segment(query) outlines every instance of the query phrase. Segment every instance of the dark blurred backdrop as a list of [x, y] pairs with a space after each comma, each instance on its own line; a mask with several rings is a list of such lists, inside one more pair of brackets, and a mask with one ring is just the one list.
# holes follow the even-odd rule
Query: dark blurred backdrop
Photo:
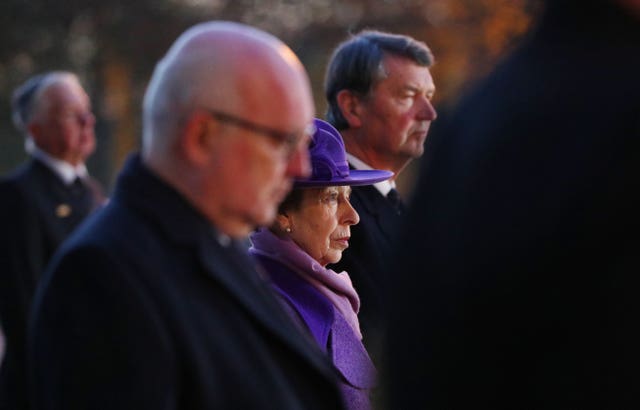
[[[4, 174], [24, 160], [23, 137], [12, 127], [9, 102], [11, 91], [29, 76], [46, 70], [65, 69], [78, 73], [92, 99], [97, 121], [98, 148], [88, 164], [92, 173], [110, 188], [125, 156], [139, 147], [141, 99], [155, 63], [179, 34], [193, 23], [213, 19], [231, 20], [253, 25], [275, 34], [291, 46], [309, 71], [315, 95], [318, 116], [323, 117], [326, 106], [322, 90], [324, 70], [332, 49], [351, 32], [371, 28], [412, 35], [431, 46], [437, 62], [432, 70], [437, 88], [436, 107], [443, 116], [465, 89], [485, 74], [523, 37], [540, 8], [540, 0], [206, 0], [2, 0], [0, 7], [0, 160], [0, 174]], [[412, 170], [404, 173], [400, 186], [410, 190]]]

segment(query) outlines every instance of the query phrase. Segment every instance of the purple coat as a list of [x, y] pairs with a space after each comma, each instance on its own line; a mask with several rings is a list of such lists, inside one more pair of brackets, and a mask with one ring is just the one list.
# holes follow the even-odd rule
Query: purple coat
[[376, 386], [376, 370], [360, 339], [356, 335], [342, 315], [334, 306], [329, 299], [322, 294], [311, 284], [289, 267], [274, 259], [253, 253], [253, 255], [268, 272], [272, 281], [272, 285], [288, 306], [291, 314], [303, 327], [307, 328], [321, 349], [328, 354], [339, 374], [340, 384], [346, 408], [350, 410], [367, 410], [371, 408], [369, 396], [372, 388]]

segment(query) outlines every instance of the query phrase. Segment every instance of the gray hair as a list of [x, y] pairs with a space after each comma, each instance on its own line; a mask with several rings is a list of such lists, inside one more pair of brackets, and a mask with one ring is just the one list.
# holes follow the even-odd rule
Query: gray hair
[[344, 117], [337, 102], [337, 94], [343, 90], [349, 90], [362, 96], [366, 96], [378, 80], [385, 77], [386, 73], [383, 63], [384, 55], [393, 55], [407, 58], [419, 65], [428, 67], [432, 65], [434, 60], [431, 51], [425, 43], [404, 35], [395, 34], [372, 30], [366, 30], [354, 35], [336, 47], [330, 59], [325, 78], [325, 95], [328, 105], [326, 116], [327, 121], [340, 130], [348, 128], [348, 123]]
[[41, 95], [51, 85], [65, 80], [70, 77], [77, 81], [77, 76], [71, 72], [65, 71], [51, 71], [33, 76], [28, 79], [14, 90], [11, 100], [12, 112], [12, 119], [14, 124], [17, 129], [25, 134], [28, 134], [27, 127], [37, 110]]

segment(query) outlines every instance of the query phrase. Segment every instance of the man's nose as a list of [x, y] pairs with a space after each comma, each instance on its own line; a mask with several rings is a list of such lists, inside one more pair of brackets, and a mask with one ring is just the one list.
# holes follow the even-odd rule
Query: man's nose
[[431, 100], [426, 97], [422, 97], [422, 105], [418, 112], [418, 119], [425, 121], [434, 121], [437, 117], [437, 113], [435, 109]]
[[91, 127], [95, 125], [95, 117], [93, 113], [91, 112], [85, 112], [87, 113], [80, 114], [78, 117], [79, 124], [83, 127], [87, 127], [91, 126]]

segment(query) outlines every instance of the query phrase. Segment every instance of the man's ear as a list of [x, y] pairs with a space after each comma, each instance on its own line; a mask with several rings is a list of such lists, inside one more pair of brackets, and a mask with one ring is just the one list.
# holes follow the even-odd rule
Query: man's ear
[[188, 160], [193, 163], [198, 164], [205, 164], [208, 160], [213, 150], [212, 143], [215, 133], [214, 127], [216, 126], [209, 116], [200, 112], [194, 112], [188, 118], [182, 130], [182, 134], [179, 140], [179, 146]]
[[27, 130], [29, 134], [32, 138], [35, 143], [40, 146], [39, 142], [41, 141], [42, 137], [43, 127], [41, 124], [36, 121], [28, 123], [27, 126]]
[[353, 92], [349, 90], [342, 90], [337, 94], [336, 99], [337, 103], [341, 111], [343, 116], [348, 123], [350, 128], [357, 128], [361, 126], [363, 121], [362, 118], [362, 103], [360, 98]]

